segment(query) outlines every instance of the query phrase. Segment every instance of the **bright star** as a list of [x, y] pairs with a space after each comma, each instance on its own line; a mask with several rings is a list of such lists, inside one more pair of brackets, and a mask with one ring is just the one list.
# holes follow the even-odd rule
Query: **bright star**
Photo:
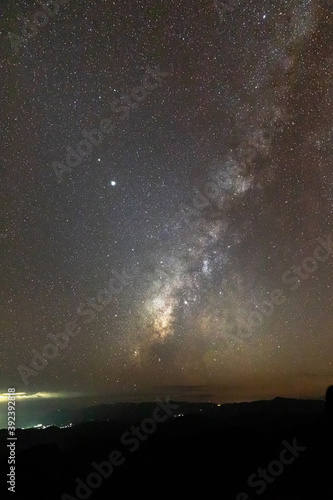
[[115, 186], [116, 184], [116, 182], [115, 181], [111, 181], [111, 186]]

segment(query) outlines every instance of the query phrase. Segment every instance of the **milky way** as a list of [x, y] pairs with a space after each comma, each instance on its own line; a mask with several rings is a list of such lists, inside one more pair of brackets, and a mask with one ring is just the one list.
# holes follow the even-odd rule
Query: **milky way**
[[[195, 386], [216, 401], [283, 395], [318, 396], [332, 379], [332, 258], [321, 261], [303, 278], [296, 275], [305, 258], [311, 259], [320, 238], [325, 240], [333, 228], [332, 219], [333, 11], [329, 3], [318, 0], [283, 2], [233, 2], [228, 9], [220, 2], [149, 2], [74, 2], [62, 6], [53, 18], [14, 53], [7, 32], [19, 34], [25, 19], [30, 19], [38, 8], [21, 0], [14, 8], [8, 1], [3, 9], [2, 66], [6, 72], [3, 89], [2, 218], [0, 246], [2, 267], [1, 312], [4, 351], [1, 355], [1, 381], [4, 392], [9, 382], [25, 388], [17, 366], [31, 363], [32, 350], [42, 350], [49, 335], [64, 331], [67, 322], [77, 319], [81, 331], [31, 382], [31, 391], [97, 391], [119, 395], [154, 394], [187, 386], [189, 399]], [[64, 161], [68, 147], [73, 148], [106, 117], [112, 117], [112, 132], [60, 180], [51, 165]], [[107, 305], [93, 309], [89, 325], [76, 310], [106, 287], [114, 271], [132, 276]], [[152, 70], [164, 73], [141, 100], [137, 89]], [[298, 288], [293, 290], [286, 276], [293, 276]]]

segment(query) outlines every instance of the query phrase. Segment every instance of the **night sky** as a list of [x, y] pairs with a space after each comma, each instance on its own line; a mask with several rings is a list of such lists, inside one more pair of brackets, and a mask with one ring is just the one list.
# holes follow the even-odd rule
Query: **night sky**
[[321, 0], [267, 1], [237, 0], [226, 5], [214, 0], [59, 1], [51, 13], [34, 17], [43, 27], [31, 28], [35, 13], [46, 12], [34, 1], [3, 1], [0, 14], [1, 68], [1, 140], [0, 315], [1, 319], [0, 388], [4, 393], [9, 386], [28, 394], [107, 394], [119, 400], [147, 399], [165, 394], [185, 400], [237, 401], [276, 397], [322, 397], [333, 378], [333, 297], [331, 244], [333, 240], [333, 6]]

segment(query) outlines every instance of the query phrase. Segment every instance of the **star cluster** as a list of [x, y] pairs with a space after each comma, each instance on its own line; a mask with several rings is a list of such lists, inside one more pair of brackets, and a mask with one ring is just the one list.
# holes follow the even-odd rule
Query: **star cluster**
[[[94, 320], [80, 323], [80, 333], [35, 377], [31, 377], [31, 391], [91, 391], [117, 394], [155, 394], [156, 388], [189, 387], [188, 398], [193, 398], [192, 386], [219, 401], [290, 395], [318, 397], [332, 378], [332, 257], [322, 262], [293, 291], [282, 276], [293, 266], [298, 267], [333, 230], [332, 210], [333, 22], [333, 6], [323, 0], [266, 1], [235, 2], [228, 8], [210, 0], [188, 2], [176, 0], [64, 2], [35, 35], [13, 47], [13, 35], [22, 37], [25, 24], [41, 7], [22, 0], [13, 5], [9, 0], [2, 8], [1, 44], [4, 79], [2, 91], [2, 216], [0, 229], [2, 353], [0, 357], [3, 392], [9, 384], [26, 389], [17, 367], [30, 365], [33, 350], [42, 350], [50, 334], [59, 334], [85, 304]], [[111, 117], [112, 131], [86, 154], [74, 169], [63, 171], [61, 182], [52, 165], [59, 163], [86, 137], [85, 131], [96, 130], [104, 118]], [[97, 296], [115, 274], [131, 276], [106, 304]], [[164, 75], [155, 79], [158, 84], [141, 98], [137, 87], [144, 84], [146, 71]], [[285, 297], [270, 314], [259, 313], [276, 288]]]

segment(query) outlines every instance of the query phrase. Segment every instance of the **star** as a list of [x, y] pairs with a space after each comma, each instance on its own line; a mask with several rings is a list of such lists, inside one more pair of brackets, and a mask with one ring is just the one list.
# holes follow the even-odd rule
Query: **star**
[[[28, 372], [32, 391], [49, 386], [60, 391], [76, 386], [103, 391], [137, 384], [138, 393], [146, 394], [153, 382], [157, 387], [195, 384], [208, 387], [231, 387], [229, 397], [255, 398], [254, 389], [267, 381], [267, 396], [273, 396], [287, 387], [281, 374], [294, 378], [296, 358], [299, 372], [304, 374], [304, 384], [292, 383], [292, 387], [318, 395], [317, 379], [312, 377], [314, 362], [326, 367], [331, 360], [333, 307], [332, 268], [324, 246], [330, 247], [333, 224], [333, 177], [331, 165], [333, 110], [331, 37], [333, 22], [328, 1], [265, 2], [254, 0], [249, 9], [245, 0], [182, 2], [181, 8], [162, 9], [157, 0], [132, 2], [130, 11], [124, 3], [111, 0], [69, 3], [53, 14], [44, 1], [49, 23], [42, 27], [44, 14], [25, 13], [11, 1], [1, 8], [7, 38], [9, 78], [4, 81], [6, 100], [1, 165], [4, 201], [0, 228], [2, 317], [6, 357], [1, 357], [4, 391], [6, 377], [24, 388], [25, 382], [16, 366], [41, 365], [44, 346], [47, 360], [42, 374]], [[220, 402], [226, 394], [218, 393], [215, 400]], [[81, 335], [75, 338], [74, 323]]]

